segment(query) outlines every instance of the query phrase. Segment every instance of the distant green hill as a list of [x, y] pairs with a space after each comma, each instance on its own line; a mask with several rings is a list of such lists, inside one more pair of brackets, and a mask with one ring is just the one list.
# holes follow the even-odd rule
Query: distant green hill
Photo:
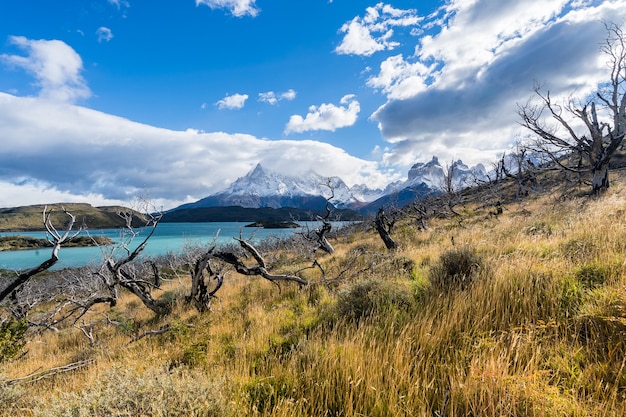
[[[125, 226], [125, 221], [117, 215], [118, 212], [129, 211], [129, 208], [118, 206], [94, 207], [88, 204], [78, 203], [59, 203], [47, 205], [48, 211], [52, 211], [51, 218], [53, 225], [58, 229], [63, 229], [68, 221], [67, 215], [63, 212], [63, 208], [76, 217], [75, 230], [84, 224], [89, 229], [119, 228]], [[45, 205], [32, 205], [12, 208], [0, 208], [0, 232], [19, 231], [28, 231], [45, 230], [43, 223], [43, 212]], [[145, 224], [140, 213], [134, 213], [138, 216], [133, 226], [140, 226]]]
[[[327, 211], [319, 210], [308, 210], [284, 207], [280, 208], [246, 208], [238, 206], [230, 206], [228, 207], [212, 207], [181, 209], [166, 213], [164, 215], [161, 222], [268, 222], [295, 221], [312, 221], [317, 220], [317, 216], [325, 216]], [[342, 210], [336, 209], [331, 214], [330, 221], [356, 221], [364, 219], [362, 215], [352, 210]]]

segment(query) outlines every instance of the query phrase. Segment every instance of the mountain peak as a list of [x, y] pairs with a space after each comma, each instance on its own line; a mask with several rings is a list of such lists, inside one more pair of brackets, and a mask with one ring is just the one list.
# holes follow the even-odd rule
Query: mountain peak
[[267, 175], [267, 171], [262, 167], [261, 163], [257, 163], [257, 164], [254, 169], [249, 172], [245, 177], [252, 178], [256, 178]]
[[433, 155], [431, 161], [430, 161], [424, 165], [428, 166], [440, 166], [439, 160], [437, 156]]
[[[326, 204], [326, 198], [330, 195], [327, 179], [312, 170], [308, 170], [301, 176], [286, 175], [263, 167], [259, 162], [254, 168], [244, 176], [240, 177], [224, 190], [191, 204], [197, 206], [234, 205], [251, 208], [270, 207], [324, 208]], [[331, 203], [338, 208], [342, 208], [359, 201], [350, 191], [349, 187], [338, 177], [332, 177], [330, 185], [334, 188], [334, 197]]]

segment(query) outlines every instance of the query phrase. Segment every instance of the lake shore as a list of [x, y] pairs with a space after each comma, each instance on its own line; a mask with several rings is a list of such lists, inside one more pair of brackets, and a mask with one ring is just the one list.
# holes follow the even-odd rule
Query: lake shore
[[[13, 251], [49, 248], [53, 246], [47, 239], [28, 236], [16, 235], [11, 236], [0, 236], [0, 252], [5, 251]], [[114, 243], [112, 239], [107, 237], [98, 236], [92, 237], [80, 236], [74, 238], [63, 244], [64, 247], [86, 247], [110, 245]]]

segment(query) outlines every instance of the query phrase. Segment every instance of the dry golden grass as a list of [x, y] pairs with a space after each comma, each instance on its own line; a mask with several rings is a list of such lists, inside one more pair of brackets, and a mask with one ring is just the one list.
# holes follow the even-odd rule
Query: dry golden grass
[[[389, 254], [373, 230], [345, 237], [334, 243], [336, 254], [320, 258], [329, 278], [341, 276], [331, 293], [323, 284], [302, 289], [285, 285], [280, 293], [271, 283], [230, 274], [211, 313], [199, 314], [179, 301], [170, 316], [156, 320], [132, 298], [126, 297], [114, 310], [95, 311], [88, 319], [95, 320], [104, 313], [127, 326], [100, 325], [94, 329], [94, 346], [76, 327], [34, 336], [23, 357], [0, 366], [0, 415], [47, 416], [243, 416], [626, 416], [626, 194], [623, 179], [616, 180], [609, 193], [599, 198], [544, 192], [520, 201], [506, 201], [504, 213], [495, 219], [479, 201], [464, 205], [462, 226], [450, 219], [430, 220], [430, 231], [419, 231], [410, 218], [397, 223], [394, 235], [401, 249]], [[453, 250], [464, 256], [469, 252], [480, 261], [469, 284], [452, 288], [433, 284], [433, 278]], [[89, 366], [33, 383], [6, 385], [4, 381], [85, 359], [94, 360]], [[172, 330], [131, 343], [133, 332], [159, 328], [170, 323]], [[166, 289], [182, 297], [186, 283], [172, 282]], [[310, 270], [308, 278], [319, 279], [319, 270]]]

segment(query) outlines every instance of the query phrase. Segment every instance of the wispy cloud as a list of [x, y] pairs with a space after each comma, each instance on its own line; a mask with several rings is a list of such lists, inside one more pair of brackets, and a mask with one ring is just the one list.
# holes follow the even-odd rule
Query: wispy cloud
[[341, 106], [325, 103], [318, 106], [310, 106], [307, 114], [304, 118], [299, 115], [292, 115], [285, 128], [285, 134], [296, 133], [301, 133], [309, 131], [321, 130], [334, 131], [339, 128], [351, 126], [356, 122], [360, 109], [360, 103], [356, 100], [354, 95], [345, 95], [340, 102]]
[[40, 88], [39, 96], [43, 98], [61, 101], [72, 102], [90, 97], [91, 92], [81, 74], [83, 70], [83, 63], [81, 58], [72, 47], [59, 40], [31, 40], [21, 36], [14, 36], [10, 38], [10, 42], [25, 52], [27, 56], [4, 54], [0, 55], [0, 59], [7, 64], [25, 70], [33, 75], [36, 80], [36, 85]]
[[109, 3], [115, 6], [119, 9], [123, 8], [121, 7], [125, 7], [127, 8], [131, 6], [127, 0], [108, 0]]
[[279, 101], [284, 100], [290, 101], [295, 99], [297, 94], [295, 90], [289, 89], [288, 91], [278, 94], [272, 91], [267, 92], [259, 93], [258, 97], [258, 101], [267, 103], [273, 105], [277, 104]]
[[96, 30], [96, 34], [99, 44], [103, 41], [109, 42], [113, 37], [112, 30], [106, 27], [100, 27]]
[[257, 16], [260, 11], [255, 5], [256, 0], [196, 0], [196, 6], [205, 5], [213, 9], [228, 9], [235, 17], [242, 17], [246, 15], [249, 15], [253, 17]]
[[225, 97], [222, 99], [215, 103], [219, 109], [240, 109], [244, 107], [246, 100], [250, 97], [246, 94], [239, 94], [238, 93]]
[[339, 54], [358, 55], [370, 56], [379, 51], [395, 49], [399, 43], [390, 39], [394, 36], [394, 27], [408, 27], [417, 25], [421, 19], [417, 14], [416, 10], [412, 9], [405, 10], [393, 8], [392, 6], [382, 3], [378, 3], [375, 7], [367, 7], [365, 16], [358, 16], [347, 22], [341, 27], [340, 32], [345, 34], [340, 45], [336, 47], [335, 52]]

